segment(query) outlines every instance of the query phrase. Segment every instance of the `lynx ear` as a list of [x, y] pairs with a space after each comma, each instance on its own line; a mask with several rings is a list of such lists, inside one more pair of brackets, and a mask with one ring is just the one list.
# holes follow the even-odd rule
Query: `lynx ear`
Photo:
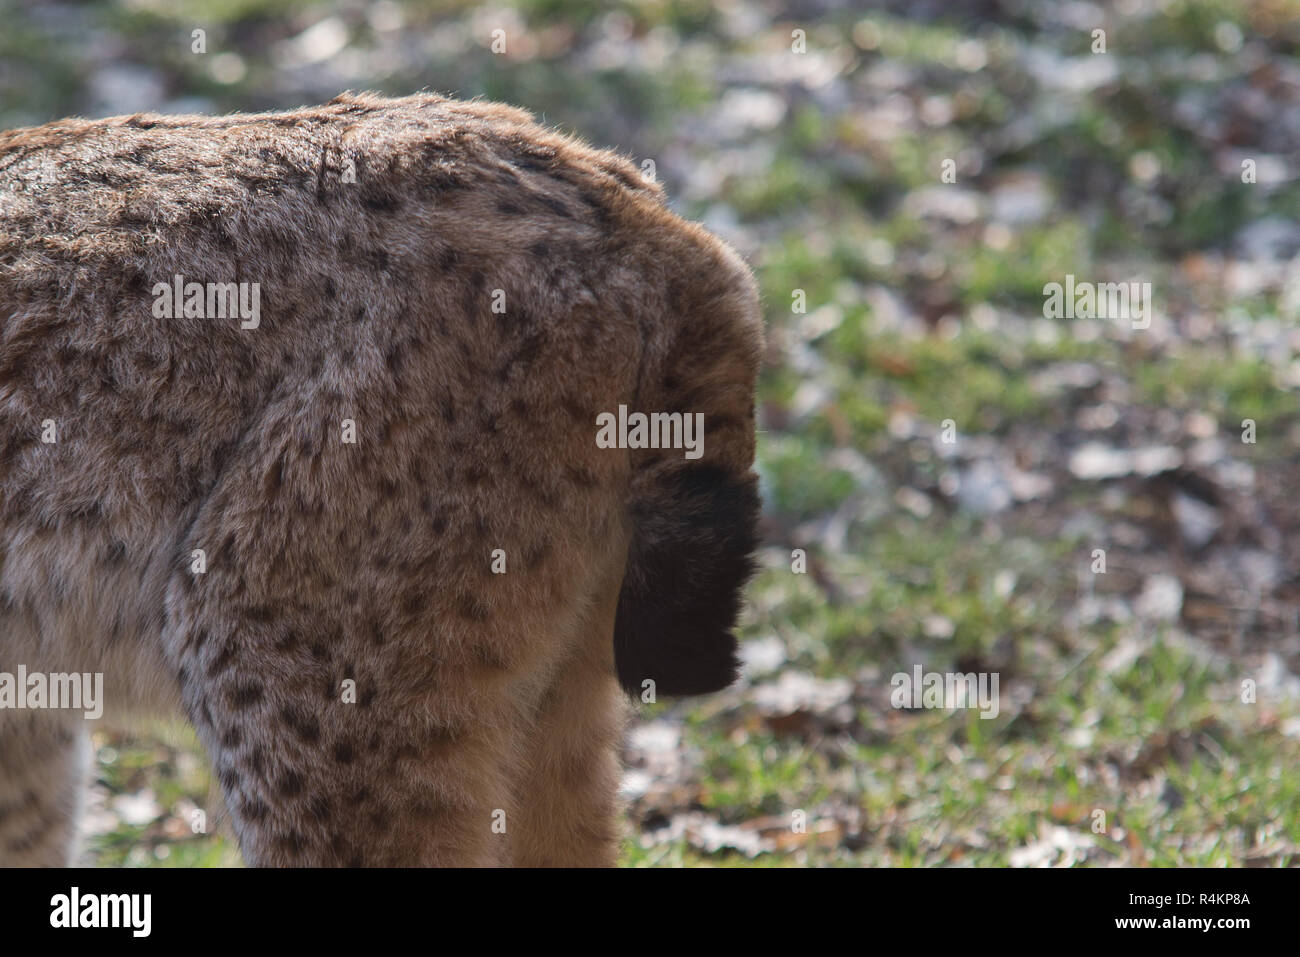
[[687, 695], [712, 692], [730, 685], [738, 674], [737, 643], [733, 631], [740, 607], [742, 588], [755, 569], [759, 500], [756, 477], [752, 473], [732, 474], [714, 465], [676, 468], [645, 488], [631, 506], [635, 529], [629, 551], [628, 566], [617, 609], [614, 644], [617, 676], [628, 694], [641, 694], [646, 680], [653, 681], [656, 694]]

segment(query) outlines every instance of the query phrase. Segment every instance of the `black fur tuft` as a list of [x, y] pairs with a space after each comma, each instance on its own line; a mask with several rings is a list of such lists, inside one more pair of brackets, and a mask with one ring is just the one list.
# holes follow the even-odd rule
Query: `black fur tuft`
[[616, 669], [621, 686], [631, 695], [640, 695], [646, 679], [654, 680], [656, 695], [690, 695], [717, 691], [730, 685], [738, 675], [737, 643], [733, 631], [740, 608], [742, 588], [754, 572], [759, 500], [755, 475], [736, 475], [712, 466], [696, 466], [675, 471], [632, 505], [634, 532], [617, 611], [614, 640]]

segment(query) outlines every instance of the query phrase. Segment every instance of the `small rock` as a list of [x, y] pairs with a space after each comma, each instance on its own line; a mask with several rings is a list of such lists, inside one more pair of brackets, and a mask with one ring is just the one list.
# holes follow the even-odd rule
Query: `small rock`
[[852, 683], [847, 679], [836, 679], [822, 680], [806, 673], [788, 670], [783, 672], [777, 682], [756, 686], [753, 690], [753, 700], [758, 709], [766, 714], [787, 715], [802, 711], [819, 713], [828, 711], [848, 702], [852, 692]]
[[968, 224], [981, 217], [983, 210], [983, 199], [978, 193], [949, 185], [923, 187], [910, 192], [904, 200], [903, 213], [916, 218], [929, 218], [946, 221], [958, 225]]
[[643, 723], [634, 728], [629, 737], [629, 745], [647, 754], [671, 752], [675, 752], [680, 744], [681, 732], [680, 727], [667, 721], [657, 720]]
[[1079, 448], [1070, 456], [1069, 469], [1078, 479], [1094, 481], [1117, 478], [1132, 474], [1151, 476], [1176, 468], [1182, 464], [1183, 458], [1178, 449], [1166, 446], [1151, 446], [1134, 450], [1115, 449], [1096, 442], [1090, 442]]
[[894, 498], [895, 503], [916, 517], [923, 519], [929, 516], [932, 511], [932, 503], [928, 495], [916, 489], [904, 485], [896, 491]]
[[1088, 443], [1075, 451], [1070, 457], [1069, 470], [1077, 478], [1087, 481], [1092, 481], [1116, 478], [1130, 474], [1132, 470], [1132, 460], [1130, 454], [1122, 450], [1110, 448], [1099, 443]]
[[998, 513], [1007, 509], [1012, 505], [1014, 498], [1010, 485], [1005, 476], [990, 462], [980, 461], [960, 473], [956, 496], [961, 507], [973, 513], [982, 515]]
[[766, 675], [778, 671], [787, 659], [785, 643], [775, 636], [747, 641], [741, 644], [739, 652], [745, 675], [750, 678]]
[[147, 789], [136, 794], [121, 795], [113, 799], [111, 803], [112, 809], [124, 823], [133, 826], [141, 826], [156, 820], [162, 813], [162, 808], [151, 790]]
[[1177, 619], [1181, 610], [1183, 599], [1183, 589], [1181, 583], [1173, 576], [1162, 574], [1156, 574], [1147, 578], [1134, 606], [1135, 611], [1139, 617], [1154, 621], [1173, 621]]
[[1206, 545], [1214, 536], [1222, 523], [1217, 510], [1212, 506], [1198, 499], [1181, 492], [1176, 492], [1171, 499], [1171, 507], [1183, 538], [1194, 548], [1200, 548]]
[[950, 639], [955, 632], [955, 626], [951, 619], [941, 615], [931, 615], [925, 617], [922, 623], [922, 629], [926, 637], [937, 639]]
[[1042, 178], [1034, 174], [1018, 175], [995, 187], [991, 197], [991, 217], [999, 222], [1012, 225], [1025, 225], [1043, 220], [1052, 207], [1052, 198]]

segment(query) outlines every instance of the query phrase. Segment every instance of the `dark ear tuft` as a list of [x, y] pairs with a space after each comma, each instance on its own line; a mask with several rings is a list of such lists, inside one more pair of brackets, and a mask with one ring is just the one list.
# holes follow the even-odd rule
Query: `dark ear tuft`
[[713, 466], [693, 466], [668, 473], [632, 504], [634, 531], [616, 617], [615, 656], [618, 681], [629, 694], [640, 695], [647, 679], [654, 681], [656, 695], [689, 695], [717, 691], [733, 683], [738, 673], [737, 644], [733, 631], [740, 608], [741, 590], [754, 571], [759, 499], [754, 474], [735, 475]]

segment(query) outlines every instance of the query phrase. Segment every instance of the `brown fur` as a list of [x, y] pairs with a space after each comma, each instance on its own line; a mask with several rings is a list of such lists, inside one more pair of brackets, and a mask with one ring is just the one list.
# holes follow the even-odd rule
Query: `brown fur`
[[[624, 702], [613, 673], [616, 617], [624, 684], [664, 674], [665, 692], [710, 690], [731, 677], [735, 593], [747, 575], [753, 523], [753, 391], [761, 334], [753, 280], [735, 254], [700, 228], [676, 218], [627, 161], [542, 129], [522, 110], [422, 95], [399, 99], [347, 94], [324, 106], [279, 114], [69, 120], [0, 137], [0, 670], [104, 671], [107, 717], [184, 707], [211, 757], [247, 861], [275, 865], [612, 864], [617, 854], [615, 797]], [[58, 712], [0, 712], [0, 863], [64, 862], [85, 721]], [[598, 449], [594, 417], [618, 407], [705, 412], [705, 457], [688, 463], [679, 451]], [[237, 319], [154, 318], [152, 287], [179, 274], [188, 282], [259, 282], [261, 326], [242, 330]], [[704, 615], [710, 633], [677, 642], [669, 668], [640, 620], [683, 628], [719, 600], [731, 611]], [[675, 566], [707, 581], [715, 559], [729, 569], [712, 588], [662, 578]], [[688, 660], [697, 642], [708, 667], [692, 676]], [[342, 420], [356, 420], [357, 444], [341, 442]], [[492, 550], [506, 551], [507, 574], [492, 573]], [[190, 572], [193, 550], [206, 551], [206, 573]], [[708, 489], [679, 508], [682, 484]], [[44, 421], [57, 423], [57, 443], [39, 441]], [[655, 604], [697, 589], [676, 611]], [[505, 314], [490, 310], [496, 289], [505, 291]], [[356, 704], [342, 700], [347, 679], [355, 682]]]

